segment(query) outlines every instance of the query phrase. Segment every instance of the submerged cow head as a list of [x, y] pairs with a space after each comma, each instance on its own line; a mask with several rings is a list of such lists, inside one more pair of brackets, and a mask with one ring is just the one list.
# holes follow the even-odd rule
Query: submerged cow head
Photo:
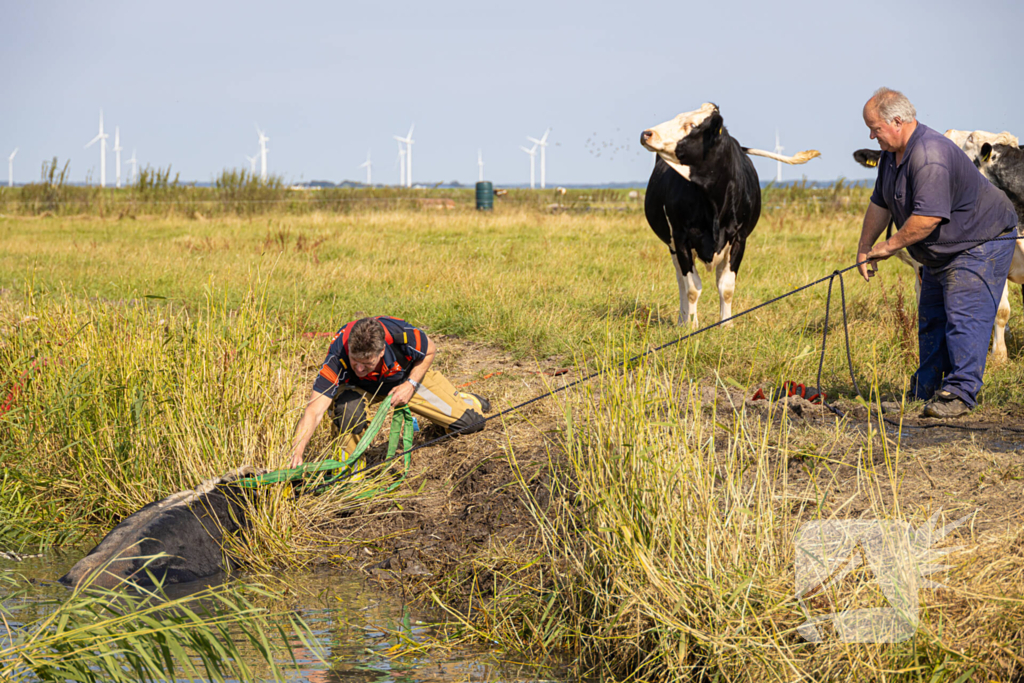
[[717, 106], [712, 103], [705, 103], [701, 108], [695, 111], [680, 114], [669, 121], [644, 130], [641, 135], [641, 146], [655, 153], [674, 169], [685, 177], [689, 177], [689, 166], [698, 165], [702, 162], [711, 148], [724, 131], [722, 117]]

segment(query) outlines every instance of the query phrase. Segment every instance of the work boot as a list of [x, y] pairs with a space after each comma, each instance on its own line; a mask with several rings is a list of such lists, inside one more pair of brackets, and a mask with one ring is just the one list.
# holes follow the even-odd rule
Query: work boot
[[475, 398], [478, 402], [482, 413], [487, 413], [491, 412], [491, 405], [488, 399], [477, 394], [473, 394], [468, 392], [464, 392]]
[[485, 422], [484, 414], [491, 411], [491, 404], [486, 398], [469, 392], [461, 392], [455, 391], [455, 397], [463, 401], [467, 408], [459, 419], [454, 422], [447, 428], [446, 433], [458, 432], [464, 434], [469, 434], [477, 432], [484, 428]]
[[955, 418], [967, 414], [971, 409], [963, 400], [950, 392], [940, 389], [924, 407], [923, 415], [927, 417], [942, 418]]

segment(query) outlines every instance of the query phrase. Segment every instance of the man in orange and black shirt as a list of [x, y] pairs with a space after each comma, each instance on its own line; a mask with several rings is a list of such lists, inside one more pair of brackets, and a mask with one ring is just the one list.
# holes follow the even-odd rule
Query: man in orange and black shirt
[[378, 401], [391, 395], [394, 408], [408, 404], [412, 412], [426, 418], [450, 431], [472, 433], [484, 427], [483, 413], [490, 411], [489, 401], [477, 395], [459, 391], [440, 373], [430, 370], [436, 348], [424, 331], [396, 318], [381, 316], [360, 319], [343, 326], [333, 339], [293, 438], [290, 467], [301, 466], [306, 447], [325, 413], [330, 408], [335, 425], [344, 436], [342, 447], [347, 454], [352, 454], [361, 434], [367, 427], [365, 400]]

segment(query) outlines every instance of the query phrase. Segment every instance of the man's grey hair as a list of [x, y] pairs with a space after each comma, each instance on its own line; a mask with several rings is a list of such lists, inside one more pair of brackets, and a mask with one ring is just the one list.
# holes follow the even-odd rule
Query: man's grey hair
[[902, 122], [916, 121], [916, 110], [907, 97], [901, 92], [886, 87], [882, 87], [874, 92], [871, 99], [878, 114], [886, 123], [892, 123], [895, 118], [900, 118]]

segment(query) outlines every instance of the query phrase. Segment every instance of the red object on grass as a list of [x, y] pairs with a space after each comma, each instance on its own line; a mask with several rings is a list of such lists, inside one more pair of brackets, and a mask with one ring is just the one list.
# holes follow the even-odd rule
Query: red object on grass
[[[781, 389], [772, 393], [777, 396], [798, 396], [812, 403], [823, 404], [825, 400], [825, 392], [814, 393], [813, 389], [809, 391], [806, 385], [790, 381], [783, 383]], [[768, 397], [761, 388], [758, 388], [750, 400], [768, 400]]]

